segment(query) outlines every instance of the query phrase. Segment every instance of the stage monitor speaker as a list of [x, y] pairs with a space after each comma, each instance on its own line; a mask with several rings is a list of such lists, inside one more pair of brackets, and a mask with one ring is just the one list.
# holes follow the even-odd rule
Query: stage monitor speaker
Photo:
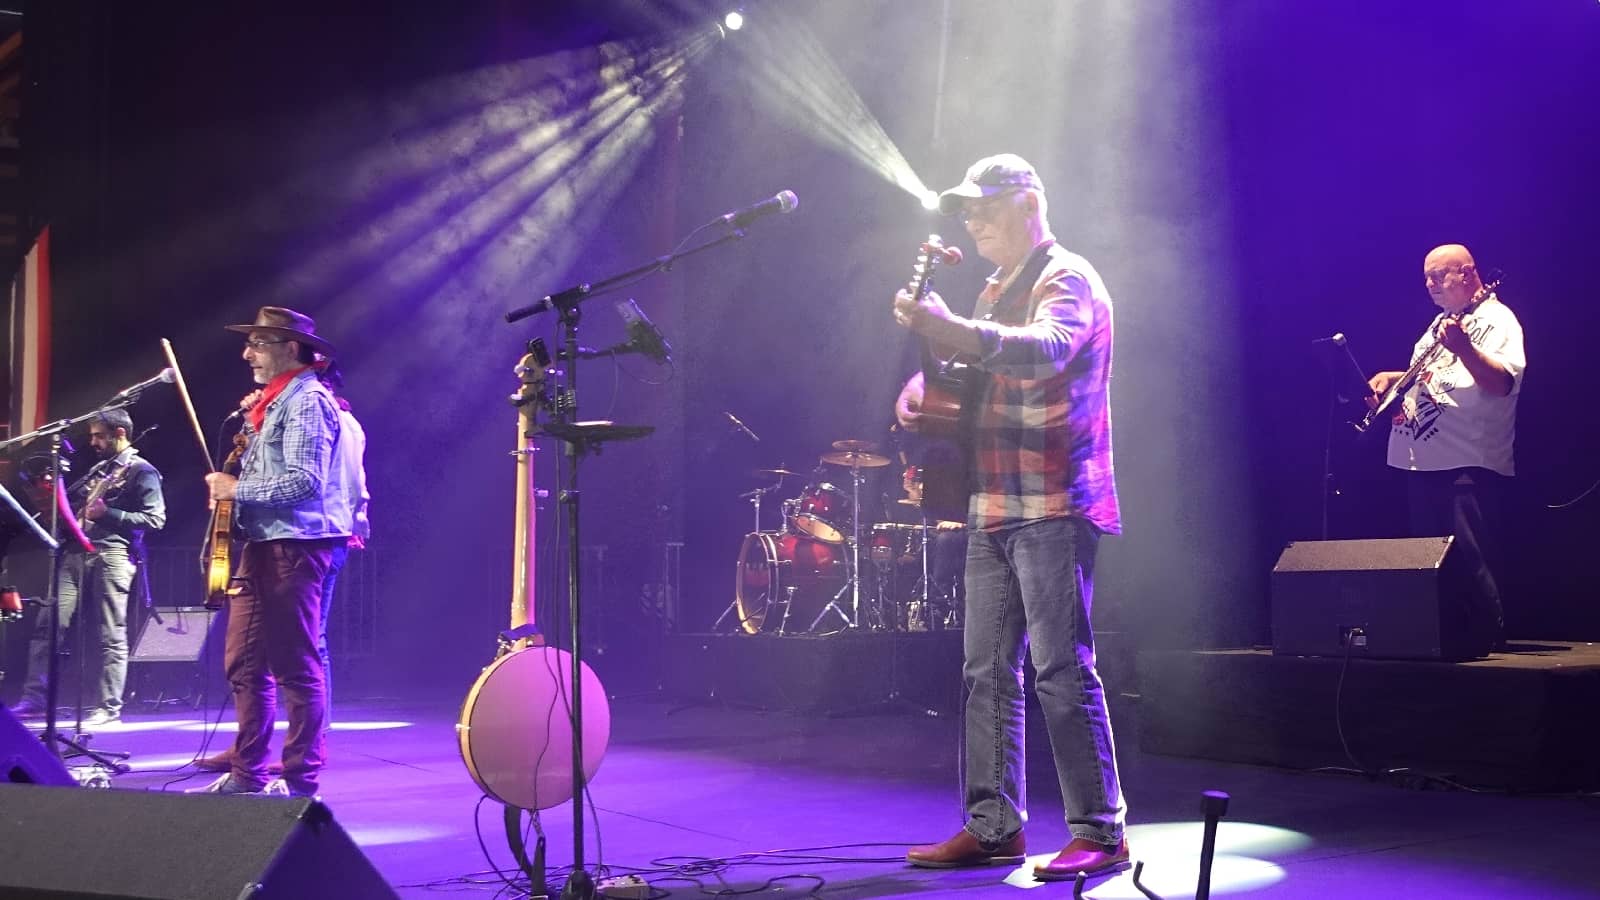
[[237, 797], [13, 785], [0, 787], [0, 898], [89, 897], [128, 900], [216, 900], [248, 897], [254, 900], [376, 900], [398, 897], [321, 802], [305, 798]]
[[78, 784], [59, 758], [5, 708], [0, 705], [0, 784], [34, 784], [64, 786], [73, 786]]
[[207, 651], [212, 651], [209, 658], [220, 659], [221, 638], [220, 629], [217, 625], [221, 611], [198, 607], [180, 607], [176, 608], [155, 608], [154, 612], [147, 614], [130, 657], [131, 662], [198, 662]]
[[1292, 542], [1285, 548], [1271, 574], [1272, 650], [1281, 655], [1460, 660], [1483, 656], [1489, 648], [1482, 629], [1471, 628], [1467, 581], [1452, 537]]

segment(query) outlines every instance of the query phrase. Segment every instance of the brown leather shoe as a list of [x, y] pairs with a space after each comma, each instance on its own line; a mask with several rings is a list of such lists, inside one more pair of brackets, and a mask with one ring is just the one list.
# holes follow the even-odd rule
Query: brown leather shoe
[[234, 755], [231, 748], [211, 756], [197, 759], [192, 763], [197, 770], [210, 772], [223, 772], [231, 770]]
[[1129, 867], [1129, 848], [1125, 837], [1116, 845], [1101, 844], [1084, 838], [1073, 838], [1056, 857], [1047, 864], [1035, 866], [1034, 875], [1037, 879], [1050, 881], [1075, 879], [1079, 872], [1092, 876], [1120, 871]]
[[1026, 857], [1024, 833], [1019, 832], [998, 846], [985, 847], [975, 836], [963, 829], [953, 837], [941, 843], [915, 846], [909, 849], [906, 858], [912, 865], [931, 868], [956, 868], [1001, 865], [1017, 865], [1022, 863]]
[[[234, 756], [232, 748], [212, 756], [199, 759], [194, 762], [194, 767], [201, 771], [216, 772], [231, 771]], [[281, 775], [283, 771], [283, 765], [281, 761], [276, 761], [268, 764], [268, 773], [274, 775]]]

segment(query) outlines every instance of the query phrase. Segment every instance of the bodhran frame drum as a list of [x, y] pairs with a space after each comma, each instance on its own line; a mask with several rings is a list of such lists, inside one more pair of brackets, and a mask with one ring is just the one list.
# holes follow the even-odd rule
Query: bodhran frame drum
[[848, 583], [847, 553], [845, 546], [791, 533], [758, 532], [748, 534], [743, 540], [736, 568], [736, 590], [735, 601], [741, 627], [748, 633], [798, 631], [807, 629], [822, 610]]

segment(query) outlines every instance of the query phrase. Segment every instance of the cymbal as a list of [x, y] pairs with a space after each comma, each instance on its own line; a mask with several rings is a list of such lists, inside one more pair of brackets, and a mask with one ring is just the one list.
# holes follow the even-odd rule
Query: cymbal
[[752, 474], [759, 477], [764, 476], [776, 476], [781, 477], [799, 475], [800, 473], [780, 467], [778, 468], [765, 468], [753, 470]]
[[896, 501], [898, 505], [902, 505], [921, 508], [922, 502], [908, 498], [901, 498]]
[[879, 450], [878, 444], [862, 440], [846, 439], [832, 442], [832, 446], [834, 450], [849, 452], [857, 451], [868, 452]]
[[888, 457], [871, 453], [852, 451], [840, 451], [821, 455], [820, 461], [824, 463], [846, 466], [854, 468], [869, 468], [885, 466], [889, 465], [890, 461]]

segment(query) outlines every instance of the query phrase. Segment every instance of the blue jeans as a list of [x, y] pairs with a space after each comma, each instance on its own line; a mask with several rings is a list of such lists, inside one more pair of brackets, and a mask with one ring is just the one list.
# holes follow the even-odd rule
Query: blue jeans
[[1019, 832], [1026, 821], [1025, 718], [1022, 662], [1030, 643], [1038, 697], [1043, 711], [1071, 835], [1110, 845], [1122, 839], [1126, 815], [1117, 772], [1113, 738], [1102, 685], [1095, 668], [1095, 647], [1090, 623], [1094, 561], [1099, 534], [1085, 519], [1070, 517], [1033, 522], [995, 532], [970, 530], [965, 579], [964, 679], [966, 688], [963, 789], [967, 818], [965, 828], [984, 844], [997, 845]]
[[[62, 648], [66, 629], [81, 605], [91, 611], [89, 622], [98, 619], [100, 674], [94, 708], [120, 715], [128, 663], [127, 606], [136, 568], [125, 546], [110, 543], [89, 556], [79, 552], [67, 553], [63, 559], [58, 591], [59, 617], [58, 650]], [[24, 688], [24, 697], [41, 707], [45, 705], [48, 688], [48, 668], [50, 656], [49, 608], [40, 607], [30, 645], [28, 679]]]
[[348, 545], [341, 543], [334, 547], [326, 574], [323, 579], [321, 605], [321, 624], [318, 639], [318, 651], [323, 664], [326, 705], [326, 721], [331, 725], [331, 675], [332, 671], [327, 633], [331, 607], [338, 578], [348, 558], [349, 551]]

